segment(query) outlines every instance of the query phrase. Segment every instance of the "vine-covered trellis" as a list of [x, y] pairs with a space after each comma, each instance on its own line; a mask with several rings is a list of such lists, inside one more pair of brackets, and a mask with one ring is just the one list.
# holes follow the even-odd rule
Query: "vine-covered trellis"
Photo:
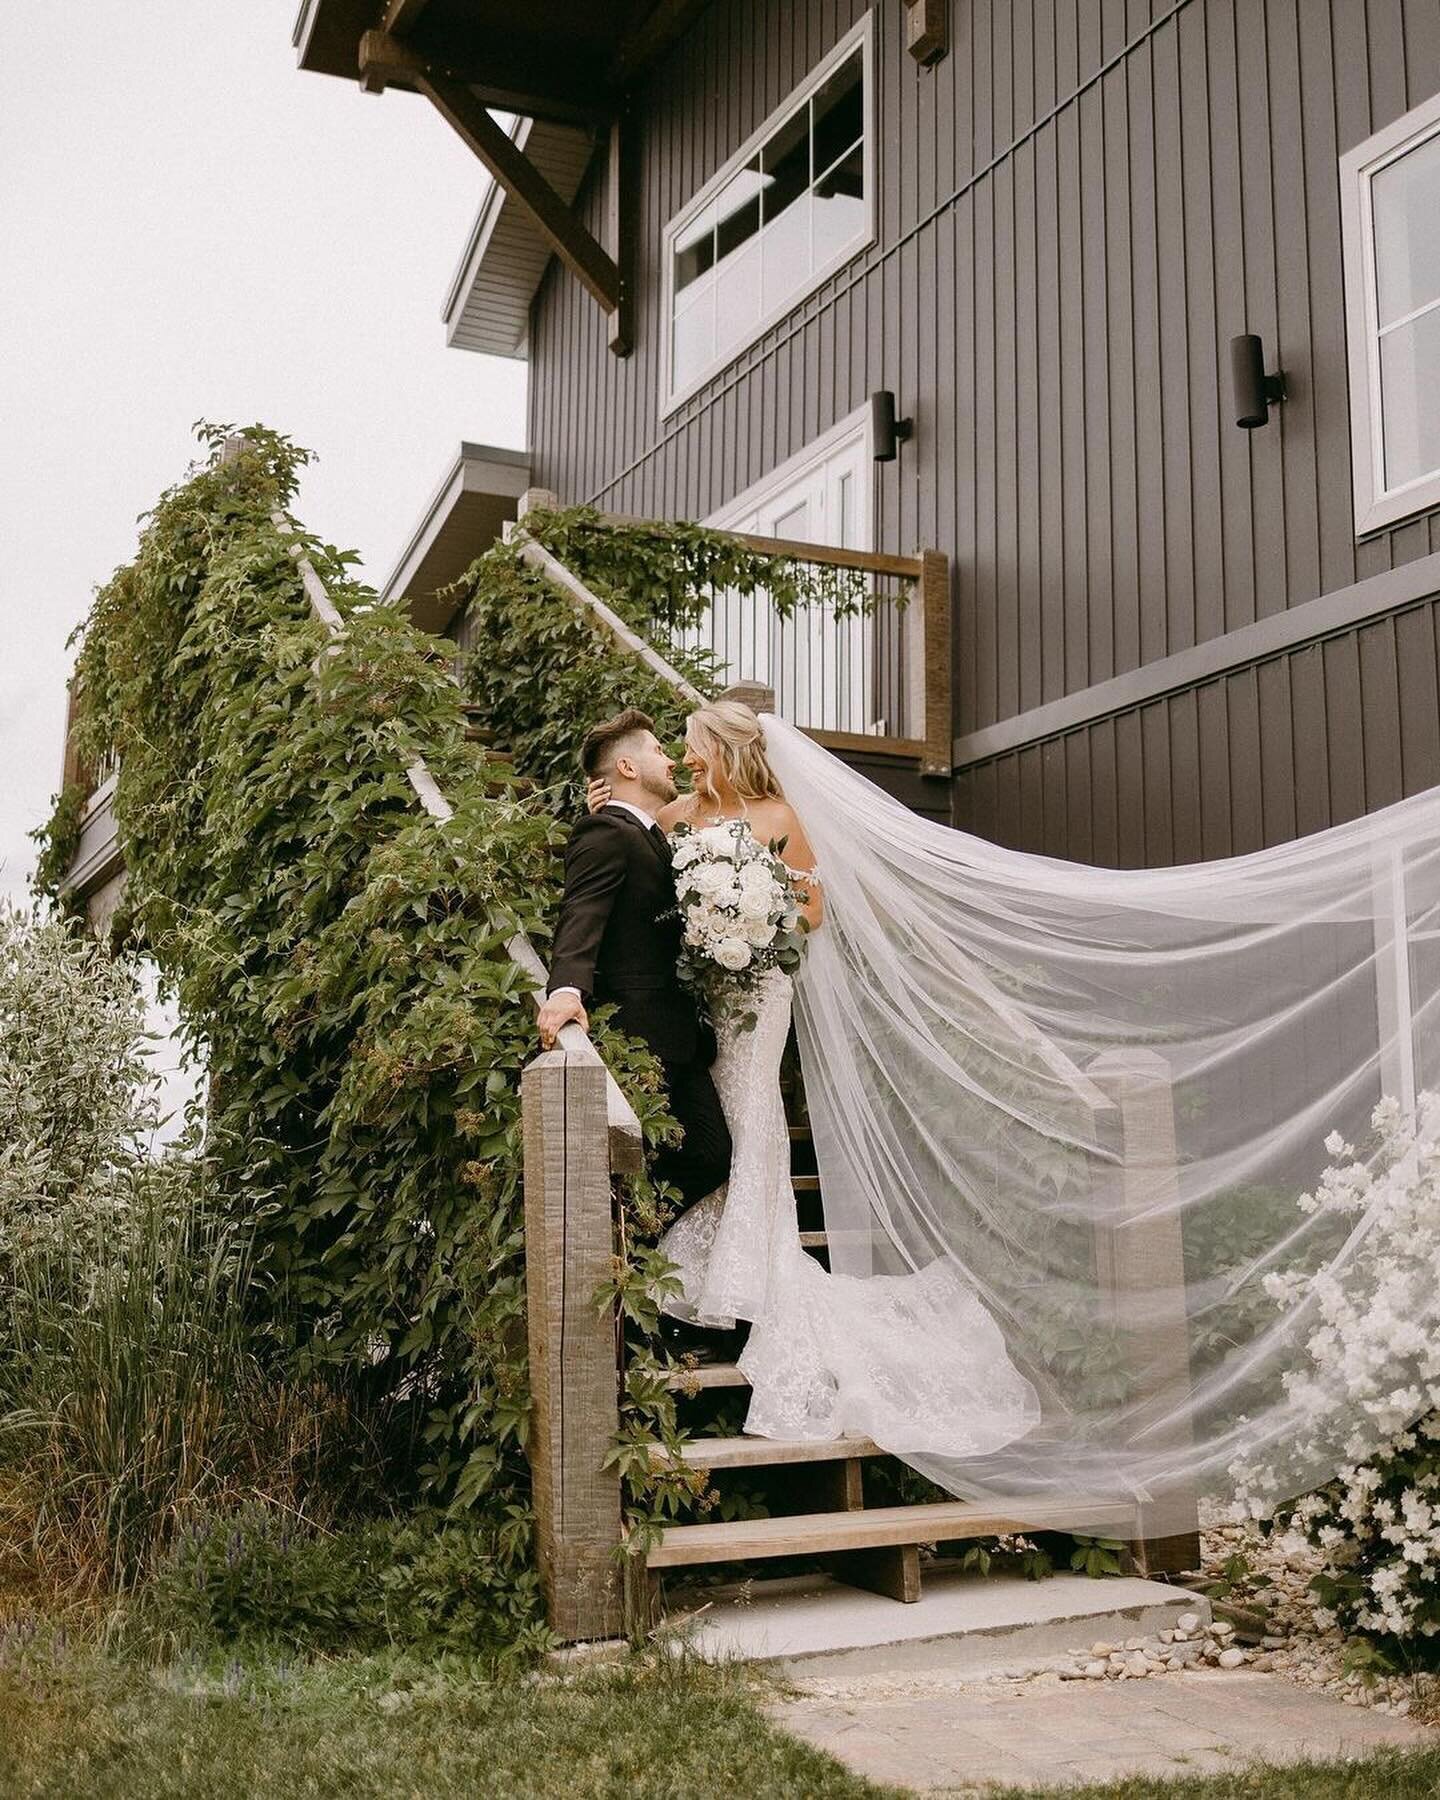
[[[519, 1073], [536, 1048], [526, 979], [504, 950], [518, 930], [543, 944], [558, 896], [558, 847], [577, 797], [575, 748], [586, 724], [626, 704], [649, 709], [662, 736], [678, 736], [685, 708], [673, 691], [619, 650], [506, 545], [496, 545], [464, 576], [469, 652], [457, 684], [449, 651], [353, 577], [355, 557], [302, 532], [287, 540], [270, 515], [290, 507], [308, 453], [261, 426], [248, 427], [243, 454], [220, 461], [230, 426], [200, 426], [208, 456], [147, 515], [137, 556], [101, 589], [79, 635], [77, 749], [84, 762], [119, 753], [114, 809], [128, 883], [118, 929], [156, 961], [207, 1068], [209, 1135], [230, 1205], [247, 1216], [262, 1192], [257, 1247], [296, 1361], [355, 1383], [391, 1420], [398, 1486], [424, 1503], [522, 1522], [528, 1496]], [[533, 515], [526, 524], [638, 629], [689, 623], [709, 586], [766, 587], [779, 609], [819, 597], [819, 577], [695, 527], [612, 529], [579, 512]], [[619, 1458], [637, 1514], [680, 1506], [689, 1491], [681, 1474], [655, 1488], [644, 1445], [675, 1434], [673, 1405], [650, 1357], [634, 1362]], [[642, 1176], [630, 1197], [633, 1225], [613, 1285], [633, 1332], [648, 1336], [665, 1268], [645, 1246], [658, 1202]], [[650, 1137], [669, 1129], [657, 1067], [644, 1048], [604, 1027], [596, 1035]], [[68, 791], [41, 837], [43, 881], [61, 894], [78, 807]], [[301, 542], [346, 622], [335, 646], [311, 614], [291, 550]], [[420, 752], [456, 811], [442, 828], [418, 811], [404, 769]], [[506, 764], [466, 736], [466, 699], [537, 787], [519, 794]], [[703, 660], [663, 646], [698, 687], [710, 682]]]

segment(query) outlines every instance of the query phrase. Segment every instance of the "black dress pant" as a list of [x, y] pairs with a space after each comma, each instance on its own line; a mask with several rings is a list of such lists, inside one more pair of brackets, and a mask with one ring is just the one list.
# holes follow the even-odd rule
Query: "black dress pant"
[[731, 1138], [708, 1064], [697, 1060], [680, 1063], [663, 1062], [670, 1108], [684, 1131], [679, 1145], [666, 1146], [655, 1155], [654, 1174], [679, 1190], [686, 1209], [728, 1180], [731, 1158]]

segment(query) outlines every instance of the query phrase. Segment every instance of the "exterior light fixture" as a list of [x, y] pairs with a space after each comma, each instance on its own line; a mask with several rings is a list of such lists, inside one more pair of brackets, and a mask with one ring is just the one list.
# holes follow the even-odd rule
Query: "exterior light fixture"
[[872, 456], [875, 462], [888, 462], [896, 459], [897, 443], [910, 439], [914, 422], [910, 419], [897, 419], [895, 396], [892, 390], [877, 390], [870, 395]]
[[949, 45], [949, 0], [905, 0], [907, 12], [906, 23], [906, 48], [921, 66], [931, 67], [948, 53]]
[[1284, 372], [1265, 374], [1263, 343], [1259, 335], [1243, 334], [1231, 338], [1232, 383], [1237, 426], [1252, 430], [1268, 423], [1270, 404], [1282, 401], [1286, 396]]

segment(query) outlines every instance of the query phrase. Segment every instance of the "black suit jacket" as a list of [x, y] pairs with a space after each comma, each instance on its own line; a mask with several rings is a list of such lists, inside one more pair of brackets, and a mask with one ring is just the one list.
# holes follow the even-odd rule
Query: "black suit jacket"
[[586, 1004], [615, 1002], [619, 1027], [643, 1040], [666, 1063], [711, 1062], [715, 1053], [714, 1035], [700, 1020], [694, 996], [678, 981], [676, 966], [683, 930], [675, 911], [676, 897], [669, 847], [662, 833], [642, 825], [633, 815], [617, 807], [607, 807], [578, 821], [566, 849], [564, 894], [554, 936], [547, 992], [563, 987], [577, 988]]

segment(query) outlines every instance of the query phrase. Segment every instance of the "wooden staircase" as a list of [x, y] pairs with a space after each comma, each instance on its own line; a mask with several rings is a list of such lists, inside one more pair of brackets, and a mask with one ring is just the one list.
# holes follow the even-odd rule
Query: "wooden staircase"
[[[780, 1516], [676, 1525], [665, 1529], [646, 1553], [646, 1568], [652, 1573], [651, 1606], [659, 1607], [653, 1576], [705, 1565], [810, 1558], [847, 1583], [910, 1604], [921, 1596], [921, 1547], [1044, 1528], [1033, 1501], [1010, 1509], [955, 1500], [866, 1507], [863, 1463], [887, 1455], [871, 1438], [856, 1435], [825, 1441], [696, 1435], [685, 1444], [681, 1458], [690, 1468], [757, 1471], [771, 1475], [769, 1499], [783, 1508]], [[793, 1185], [802, 1245], [828, 1267], [828, 1235], [823, 1226], [821, 1187], [797, 1075], [787, 1074]], [[734, 1363], [677, 1368], [668, 1379], [682, 1406], [725, 1390], [748, 1391], [743, 1374]], [[1075, 1528], [1081, 1510], [1093, 1531], [1128, 1535], [1136, 1528], [1133, 1508], [1071, 1502], [1051, 1508], [1057, 1529]], [[667, 1452], [657, 1444], [650, 1459], [657, 1470], [670, 1466]]]
[[[718, 1564], [819, 1566], [844, 1581], [907, 1603], [921, 1598], [921, 1549], [1017, 1532], [1070, 1531], [1115, 1537], [1128, 1545], [1134, 1567], [1150, 1575], [1196, 1568], [1199, 1542], [1193, 1525], [1176, 1535], [1159, 1536], [1140, 1507], [1077, 1493], [1053, 1501], [989, 1496], [984, 1500], [867, 1505], [865, 1469], [886, 1454], [867, 1437], [790, 1441], [734, 1435], [734, 1414], [747, 1386], [736, 1364], [674, 1365], [667, 1379], [690, 1435], [678, 1458], [689, 1469], [762, 1480], [768, 1516], [669, 1525], [627, 1546], [613, 1454], [619, 1431], [622, 1337], [616, 1318], [597, 1315], [592, 1296], [610, 1275], [614, 1249], [611, 1175], [614, 1138], [607, 1135], [602, 1069], [557, 1050], [537, 1057], [523, 1074], [527, 1275], [534, 1417], [528, 1450], [534, 1475], [538, 1554], [552, 1628], [569, 1640], [616, 1635], [658, 1615], [662, 1581], [679, 1572]], [[1141, 1053], [1097, 1057], [1090, 1067], [1120, 1110], [1126, 1161], [1124, 1199], [1135, 1221], [1096, 1240], [1096, 1273], [1123, 1324], [1128, 1291], [1144, 1292], [1181, 1268], [1178, 1229], [1153, 1201], [1174, 1178], [1173, 1107], [1168, 1083]], [[807, 1252], [829, 1261], [820, 1182], [798, 1082], [792, 1071], [787, 1095], [797, 1222]], [[1189, 1382], [1184, 1317], [1158, 1334], [1152, 1320], [1134, 1332], [1134, 1353], [1163, 1407]], [[656, 1470], [670, 1466], [670, 1453], [658, 1444], [649, 1453]]]

